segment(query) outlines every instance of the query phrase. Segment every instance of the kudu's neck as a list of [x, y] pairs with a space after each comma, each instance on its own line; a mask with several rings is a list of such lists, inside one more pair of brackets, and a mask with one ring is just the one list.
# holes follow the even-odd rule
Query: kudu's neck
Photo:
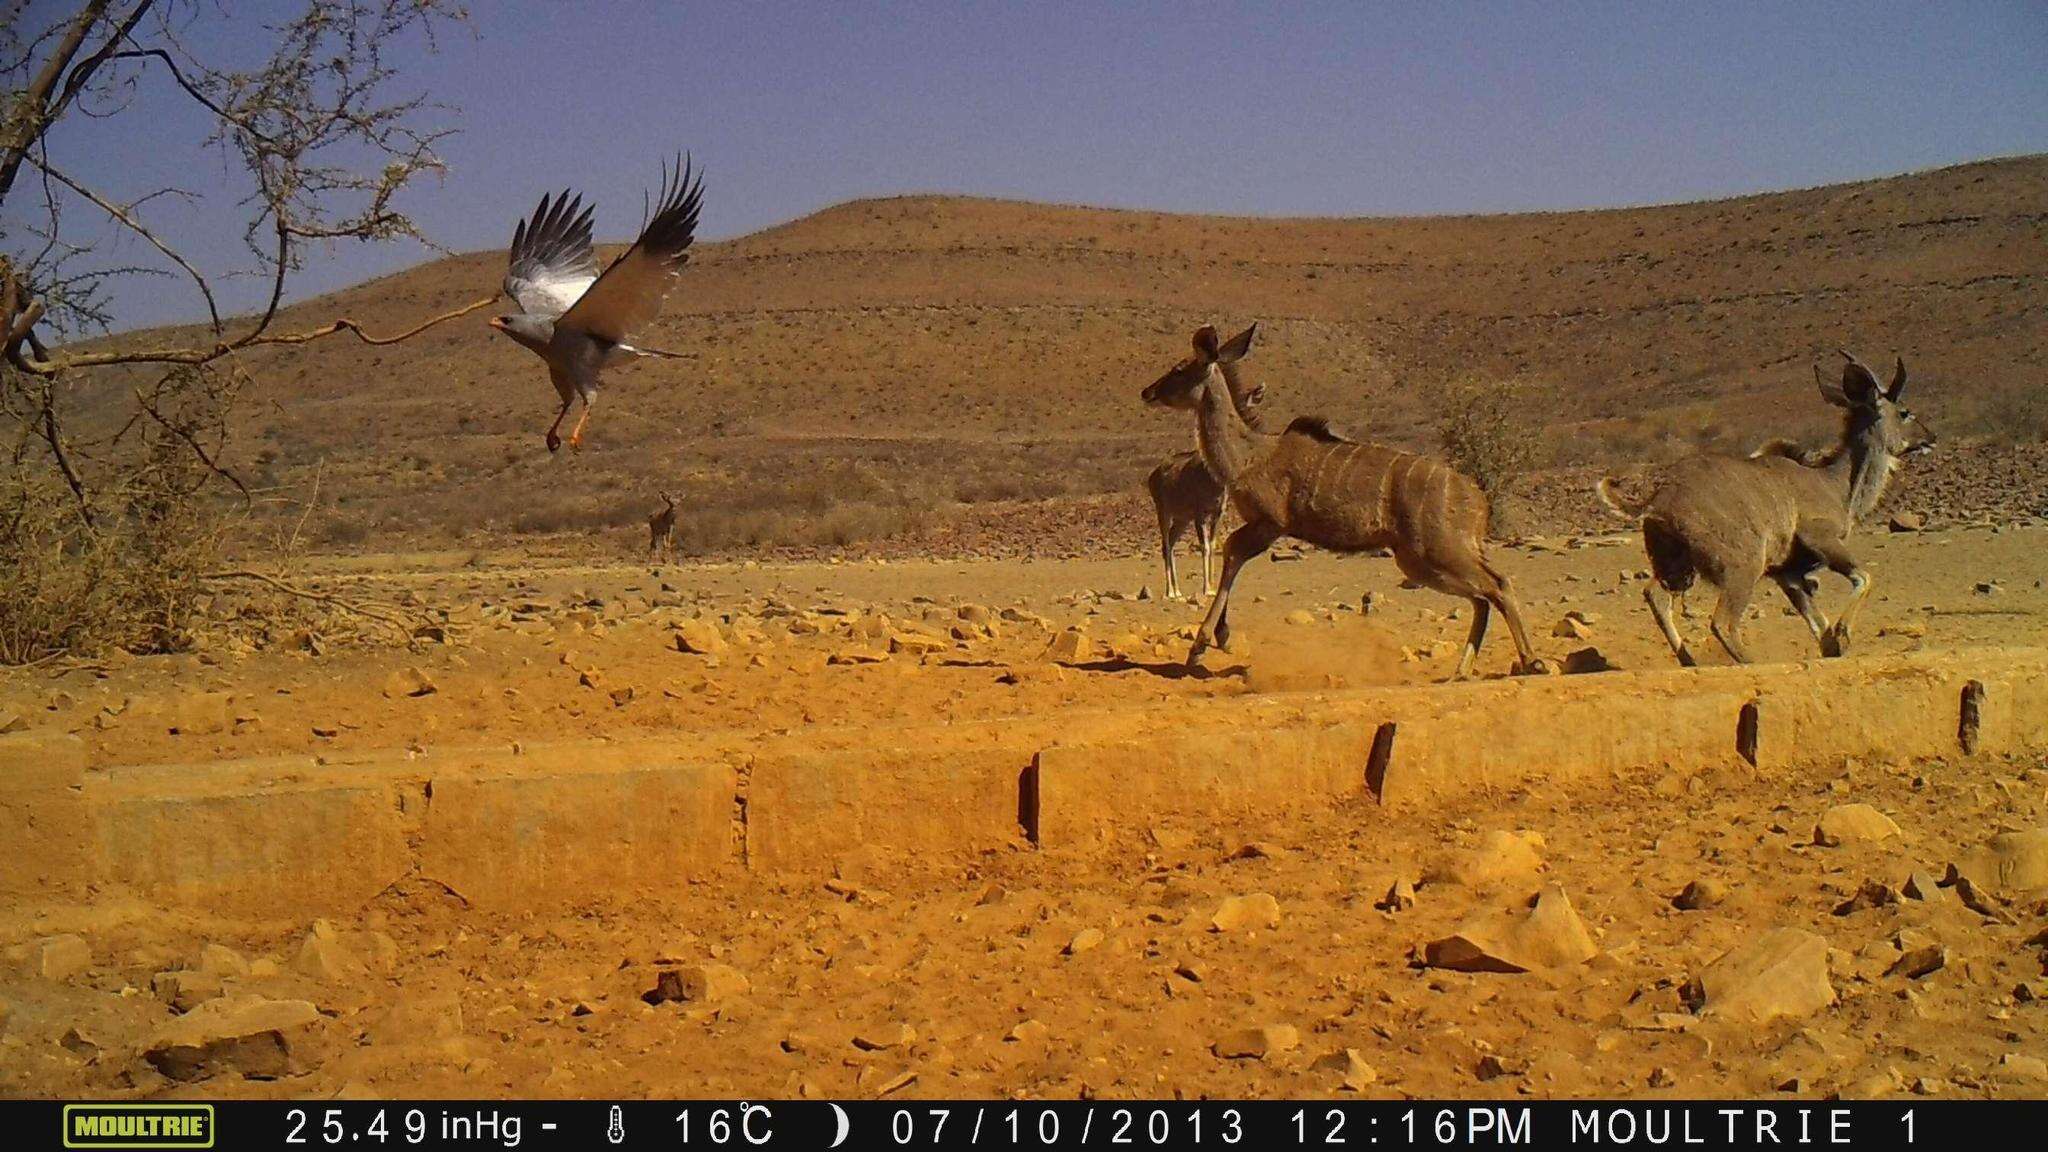
[[1897, 461], [1885, 446], [1881, 421], [1872, 414], [1852, 411], [1846, 418], [1841, 440], [1825, 467], [1841, 488], [1845, 505], [1853, 522], [1869, 514], [1881, 500]]
[[1233, 486], [1255, 459], [1257, 433], [1248, 425], [1224, 379], [1212, 374], [1201, 390], [1197, 411], [1200, 450], [1205, 464], [1213, 476], [1227, 487]]
[[1263, 412], [1248, 402], [1247, 398], [1255, 387], [1245, 376], [1242, 360], [1228, 362], [1218, 362], [1217, 367], [1223, 377], [1233, 405], [1241, 419], [1254, 431], [1265, 431]]

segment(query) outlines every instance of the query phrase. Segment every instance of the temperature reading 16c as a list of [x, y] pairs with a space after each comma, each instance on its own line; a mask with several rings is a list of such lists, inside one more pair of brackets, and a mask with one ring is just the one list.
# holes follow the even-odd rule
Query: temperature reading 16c
[[[752, 1145], [764, 1144], [772, 1138], [769, 1109], [764, 1106], [752, 1105], [744, 1101], [734, 1108], [719, 1107], [708, 1111], [701, 1129], [702, 1134], [712, 1145], [723, 1145], [737, 1141]], [[687, 1108], [676, 1115], [676, 1121], [681, 1127], [681, 1142], [687, 1145], [694, 1139], [692, 1110]]]

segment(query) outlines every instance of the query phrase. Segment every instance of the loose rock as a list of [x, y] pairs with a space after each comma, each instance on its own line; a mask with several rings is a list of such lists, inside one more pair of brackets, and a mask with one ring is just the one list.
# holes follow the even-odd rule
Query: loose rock
[[168, 1022], [143, 1046], [142, 1055], [158, 1071], [172, 1080], [187, 1082], [228, 1071], [256, 1077], [278, 1077], [291, 1071], [292, 1048], [321, 1017], [314, 1004], [303, 1000], [270, 1000], [253, 994], [213, 999]]
[[1104, 939], [1104, 933], [1099, 929], [1090, 927], [1078, 931], [1063, 949], [1063, 955], [1073, 956], [1093, 949], [1101, 945]]
[[417, 667], [407, 667], [394, 672], [387, 678], [384, 688], [384, 695], [388, 698], [408, 697], [417, 698], [433, 694], [437, 689], [436, 685], [424, 670]]
[[1795, 928], [1780, 928], [1730, 950], [1711, 963], [1686, 991], [1701, 1014], [1760, 1024], [1781, 1016], [1796, 1017], [1807, 1015], [1833, 1004], [1836, 995], [1829, 980], [1826, 941], [1818, 935]]
[[44, 938], [36, 943], [34, 954], [35, 971], [45, 980], [64, 981], [83, 973], [91, 967], [92, 957], [90, 948], [82, 937], [72, 933]]
[[1210, 929], [1215, 932], [1226, 933], [1248, 930], [1277, 928], [1280, 918], [1280, 910], [1277, 901], [1272, 895], [1262, 892], [1227, 898], [1211, 918]]
[[1227, 1059], [1263, 1059], [1270, 1055], [1291, 1050], [1299, 1046], [1299, 1032], [1293, 1025], [1270, 1024], [1235, 1031], [1212, 1043], [1212, 1050], [1217, 1057]]
[[1824, 847], [1836, 847], [1852, 843], [1875, 842], [1899, 834], [1899, 828], [1890, 818], [1868, 804], [1857, 803], [1833, 807], [1824, 814], [1815, 829], [1814, 842]]
[[1938, 944], [1932, 944], [1904, 952], [1886, 971], [1886, 976], [1901, 976], [1912, 979], [1919, 979], [1943, 968], [1947, 960], [1947, 948]]
[[679, 652], [709, 656], [719, 655], [729, 650], [729, 644], [714, 623], [703, 620], [687, 620], [679, 623], [674, 627], [673, 644]]
[[1682, 910], [1703, 910], [1717, 906], [1727, 898], [1730, 890], [1725, 882], [1712, 878], [1701, 878], [1691, 881], [1673, 900], [1673, 905]]
[[1593, 958], [1599, 950], [1562, 887], [1554, 884], [1546, 886], [1523, 910], [1484, 914], [1468, 919], [1451, 935], [1424, 946], [1425, 965], [1456, 970], [1514, 973], [1576, 965]]

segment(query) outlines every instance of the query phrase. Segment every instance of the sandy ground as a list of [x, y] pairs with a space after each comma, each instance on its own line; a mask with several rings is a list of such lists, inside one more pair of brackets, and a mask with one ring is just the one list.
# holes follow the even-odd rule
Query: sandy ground
[[[0, 1092], [12, 1095], [1191, 1095], [1828, 1094], [2043, 1095], [2045, 893], [2008, 895], [1992, 915], [1965, 907], [1954, 889], [1836, 914], [1868, 880], [1895, 890], [1916, 870], [1933, 873], [1995, 834], [2043, 824], [2048, 765], [1981, 758], [1921, 763], [1852, 762], [1770, 777], [1724, 768], [1480, 795], [1398, 822], [1361, 803], [1297, 820], [1138, 828], [1086, 852], [1035, 852], [1026, 843], [975, 857], [906, 859], [883, 845], [842, 865], [835, 880], [736, 874], [681, 888], [627, 875], [570, 916], [481, 913], [424, 884], [390, 890], [351, 919], [254, 921], [128, 907], [0, 908]], [[1162, 599], [1156, 560], [532, 569], [418, 556], [330, 562], [319, 586], [446, 620], [447, 641], [409, 651], [275, 631], [263, 644], [221, 640], [198, 655], [16, 671], [0, 682], [0, 720], [79, 733], [97, 767], [273, 756], [331, 758], [377, 750], [670, 733], [682, 739], [817, 727], [859, 732], [994, 717], [1078, 716], [1173, 700], [1224, 711], [1236, 697], [1437, 680], [1453, 663], [1470, 608], [1431, 592], [1401, 589], [1390, 560], [1309, 555], [1248, 568], [1233, 616], [1240, 648], [1191, 675], [1179, 664], [1197, 611]], [[1859, 629], [1859, 652], [2040, 643], [2048, 632], [2048, 528], [1872, 535], [1863, 546], [1878, 582]], [[1665, 667], [1670, 659], [1641, 605], [1638, 542], [1619, 537], [1504, 549], [1540, 651], [1554, 658], [1591, 645], [1622, 668]], [[294, 1032], [287, 1066], [178, 1084], [139, 1055], [141, 1040], [173, 1017], [177, 970], [209, 972], [226, 991], [313, 1002], [321, 1017]], [[1762, 1024], [1691, 1015], [1684, 990], [1719, 954], [1782, 925], [1822, 936], [1837, 1004]], [[1514, 908], [1548, 883], [1562, 886], [1600, 951], [1590, 962], [1544, 973], [1468, 973], [1418, 966], [1416, 950], [1481, 910]], [[1772, 590], [1747, 633], [1760, 660], [1807, 659], [1813, 642]], [[1901, 829], [1879, 841], [1816, 847], [1814, 825], [1832, 806], [1872, 804]], [[1490, 880], [1452, 877], [1495, 832], [1535, 833], [1536, 851]], [[713, 995], [649, 1005], [659, 969], [713, 964]], [[1278, 923], [1213, 931], [1222, 903], [1270, 893]], [[727, 648], [713, 658], [675, 650], [675, 623], [714, 622]], [[1681, 912], [1672, 897], [1694, 879], [1725, 883], [1723, 903]], [[79, 935], [89, 957], [44, 976], [47, 939]], [[1900, 955], [1941, 947], [1942, 966], [1918, 978], [1886, 973]], [[1048, 640], [1078, 625], [1087, 651], [1048, 665]], [[1268, 1028], [1265, 1057], [1223, 1057], [1246, 1029]], [[1513, 649], [1497, 626], [1480, 671], [1504, 675]], [[1377, 907], [1399, 879], [1421, 882], [1412, 908]], [[909, 634], [944, 637], [924, 655], [888, 647]], [[1571, 610], [1587, 619], [1582, 639], [1553, 634]]]

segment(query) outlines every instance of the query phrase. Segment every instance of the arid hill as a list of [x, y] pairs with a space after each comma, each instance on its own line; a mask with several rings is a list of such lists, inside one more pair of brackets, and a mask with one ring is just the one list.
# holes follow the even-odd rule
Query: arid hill
[[[1192, 441], [1187, 419], [1142, 408], [1137, 391], [1181, 354], [1197, 322], [1262, 325], [1254, 370], [1282, 411], [1320, 411], [1355, 433], [1427, 445], [1438, 395], [1456, 380], [1519, 381], [1548, 465], [1652, 459], [1697, 445], [1826, 428], [1809, 364], [1833, 368], [1838, 345], [1878, 362], [1901, 350], [1913, 368], [1916, 405], [1946, 435], [2037, 441], [2048, 420], [2043, 371], [2048, 345], [2048, 158], [2032, 156], [1824, 188], [1666, 207], [1506, 216], [1381, 219], [1219, 218], [924, 196], [850, 203], [733, 241], [702, 246], [648, 343], [688, 354], [615, 372], [584, 452], [550, 459], [540, 441], [555, 399], [539, 363], [471, 317], [390, 349], [337, 340], [263, 357], [236, 454], [255, 477], [301, 484], [319, 467], [324, 539], [385, 547], [566, 531], [618, 549], [664, 487], [683, 495], [679, 535], [687, 547], [854, 541], [960, 517], [959, 505], [1134, 492], [1155, 459]], [[503, 256], [490, 251], [437, 261], [293, 308], [290, 320], [308, 325], [346, 314], [374, 331], [393, 331], [493, 290]], [[1056, 515], [1050, 521], [1106, 536], [1149, 531], [1149, 515], [1129, 498], [1091, 503], [1116, 523]]]

